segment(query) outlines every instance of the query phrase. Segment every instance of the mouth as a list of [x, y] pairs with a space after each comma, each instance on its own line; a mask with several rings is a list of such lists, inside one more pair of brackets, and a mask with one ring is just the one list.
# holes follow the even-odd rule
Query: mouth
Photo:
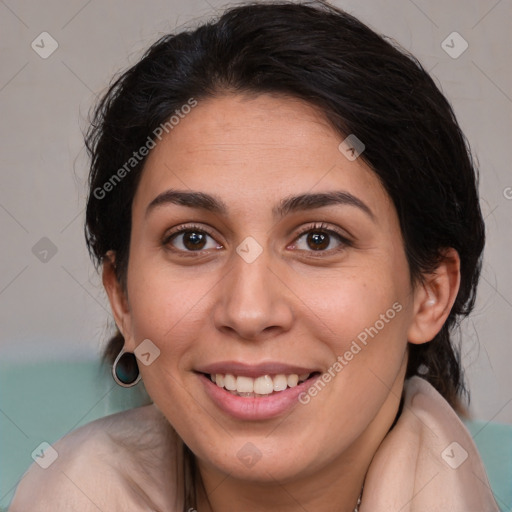
[[293, 388], [319, 375], [319, 371], [300, 374], [293, 373], [287, 374], [282, 373], [273, 375], [267, 374], [253, 378], [245, 375], [236, 375], [229, 373], [202, 373], [220, 388], [235, 396], [247, 398], [261, 398], [278, 394], [290, 388]]
[[279, 364], [265, 364], [250, 366], [239, 363], [232, 362], [215, 364], [193, 371], [199, 378], [208, 399], [216, 408], [228, 416], [237, 420], [250, 421], [270, 420], [287, 413], [295, 407], [300, 406], [300, 396], [308, 390], [321, 375], [320, 371], [305, 368]]

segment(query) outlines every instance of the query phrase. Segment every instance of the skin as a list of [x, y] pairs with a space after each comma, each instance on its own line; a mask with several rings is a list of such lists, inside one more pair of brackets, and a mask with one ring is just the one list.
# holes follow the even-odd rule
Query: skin
[[[459, 284], [459, 260], [456, 251], [448, 250], [435, 273], [424, 277], [422, 285], [412, 286], [396, 210], [376, 176], [360, 158], [350, 162], [337, 148], [343, 139], [314, 107], [298, 100], [280, 96], [227, 94], [201, 102], [150, 152], [133, 203], [127, 290], [123, 290], [114, 276], [115, 254], [105, 261], [103, 278], [116, 321], [125, 338], [125, 349], [132, 352], [147, 337], [160, 349], [160, 356], [149, 366], [138, 365], [148, 393], [197, 458], [205, 492], [199, 496], [198, 512], [261, 511], [353, 511], [369, 464], [397, 414], [406, 368], [408, 343], [427, 343], [440, 330], [455, 300]], [[193, 368], [225, 359], [254, 363], [275, 361], [328, 370], [363, 329], [370, 327], [397, 301], [403, 308], [307, 405], [298, 404], [278, 418], [251, 422], [238, 420], [220, 411], [206, 394]], [[275, 220], [271, 209], [289, 195], [345, 190], [362, 201], [373, 211], [373, 218], [352, 205], [334, 205], [291, 213]], [[168, 189], [205, 192], [222, 199], [228, 209], [227, 216], [172, 203], [145, 211], [154, 198]], [[174, 227], [190, 222], [212, 231], [202, 252], [186, 249], [183, 234], [172, 241], [164, 239]], [[347, 246], [331, 234], [327, 249], [319, 250], [298, 230], [322, 222], [351, 240]], [[246, 263], [235, 250], [248, 235], [256, 239], [263, 251], [253, 263]], [[236, 454], [249, 441], [261, 452], [261, 460], [247, 468]]]

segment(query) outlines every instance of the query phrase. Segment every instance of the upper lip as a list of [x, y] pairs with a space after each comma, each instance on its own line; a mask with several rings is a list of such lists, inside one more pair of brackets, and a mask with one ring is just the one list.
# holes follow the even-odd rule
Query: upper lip
[[271, 375], [286, 374], [284, 375], [296, 374], [300, 375], [313, 373], [320, 370], [276, 362], [266, 362], [255, 364], [250, 364], [234, 361], [220, 361], [196, 368], [197, 372], [208, 374], [230, 374], [240, 376], [245, 376], [255, 378], [264, 375]]

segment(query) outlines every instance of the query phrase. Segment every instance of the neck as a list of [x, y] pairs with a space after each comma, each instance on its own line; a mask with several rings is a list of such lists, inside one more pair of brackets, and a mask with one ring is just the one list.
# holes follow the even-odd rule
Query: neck
[[[354, 460], [350, 467], [346, 467], [341, 478], [338, 472], [335, 478], [333, 468], [327, 466], [313, 476], [306, 475], [291, 482], [282, 482], [275, 480], [269, 475], [269, 479], [264, 482], [249, 482], [238, 479], [232, 475], [218, 475], [198, 465], [204, 487], [198, 486], [199, 490], [197, 508], [198, 512], [227, 512], [239, 510], [246, 512], [261, 512], [271, 510], [277, 510], [284, 512], [295, 512], [307, 510], [314, 510], [318, 512], [331, 512], [335, 502], [337, 512], [353, 512], [357, 504], [361, 491], [367, 467], [363, 464], [356, 464]], [[332, 463], [335, 467], [339, 470], [339, 464]]]

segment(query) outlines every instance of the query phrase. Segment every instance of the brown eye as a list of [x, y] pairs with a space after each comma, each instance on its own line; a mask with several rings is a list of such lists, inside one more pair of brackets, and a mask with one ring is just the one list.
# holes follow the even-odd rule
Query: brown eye
[[183, 233], [183, 244], [187, 249], [192, 250], [199, 250], [203, 249], [206, 242], [206, 235], [203, 233], [195, 231], [187, 231]]
[[307, 236], [306, 240], [309, 247], [313, 250], [322, 250], [326, 249], [329, 245], [330, 240], [330, 236], [328, 234], [321, 232], [310, 232]]
[[300, 231], [292, 247], [304, 252], [321, 254], [324, 253], [329, 254], [346, 249], [348, 247], [352, 246], [350, 240], [333, 228], [329, 228], [327, 224], [322, 223], [315, 225], [311, 225]]
[[180, 252], [199, 252], [205, 250], [222, 248], [222, 246], [216, 242], [212, 236], [204, 230], [194, 226], [183, 226], [166, 237], [163, 241], [163, 245], [168, 246], [174, 250]]

